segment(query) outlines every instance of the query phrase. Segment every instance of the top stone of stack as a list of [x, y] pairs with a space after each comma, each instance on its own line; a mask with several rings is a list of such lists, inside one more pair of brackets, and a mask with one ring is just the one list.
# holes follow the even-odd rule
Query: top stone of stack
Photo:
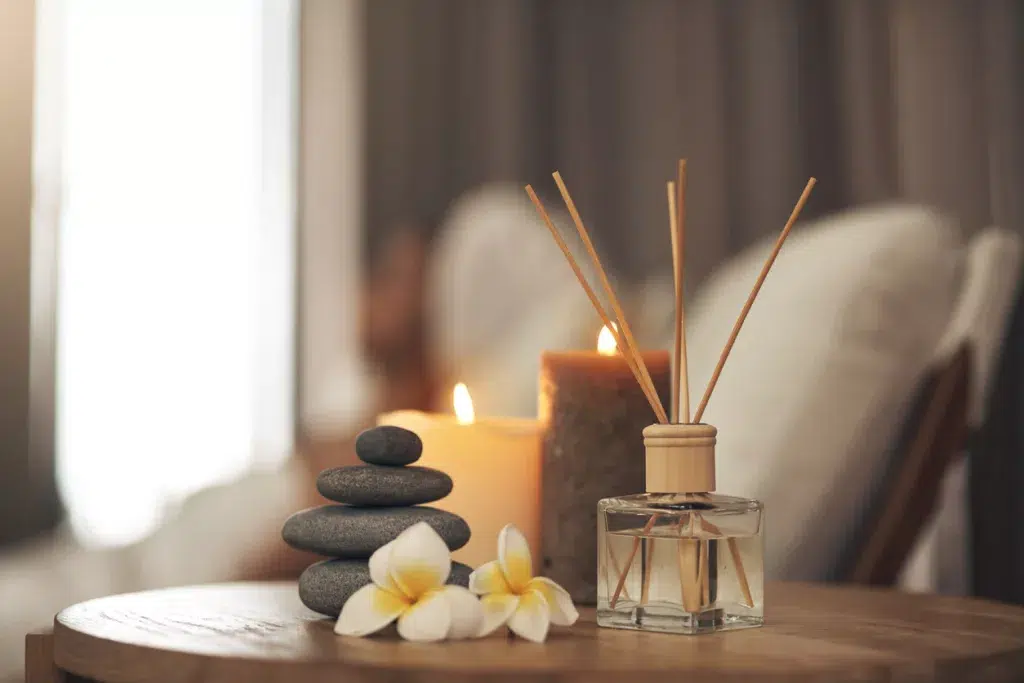
[[356, 453], [359, 458], [368, 464], [385, 466], [400, 467], [414, 463], [421, 457], [423, 446], [421, 439], [415, 432], [395, 426], [384, 425], [362, 432], [357, 438], [355, 446]]

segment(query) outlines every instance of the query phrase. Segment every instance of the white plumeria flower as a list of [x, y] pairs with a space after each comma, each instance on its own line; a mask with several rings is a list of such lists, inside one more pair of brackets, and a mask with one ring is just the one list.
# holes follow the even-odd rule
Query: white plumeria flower
[[554, 581], [541, 577], [533, 578], [530, 549], [524, 535], [512, 524], [504, 527], [498, 537], [498, 559], [480, 567], [470, 575], [470, 591], [482, 596], [483, 622], [479, 635], [486, 636], [504, 624], [521, 637], [539, 643], [545, 640], [551, 623], [562, 626], [572, 625], [578, 618], [578, 614], [568, 593]]
[[399, 635], [406, 640], [429, 642], [447, 638], [458, 639], [476, 636], [484, 622], [482, 608], [477, 597], [463, 587], [445, 585], [451, 566], [450, 551], [437, 533], [423, 521], [404, 530], [396, 539], [377, 550], [368, 561], [372, 583], [357, 590], [343, 606], [334, 630], [338, 635], [365, 636], [381, 630], [396, 620]]

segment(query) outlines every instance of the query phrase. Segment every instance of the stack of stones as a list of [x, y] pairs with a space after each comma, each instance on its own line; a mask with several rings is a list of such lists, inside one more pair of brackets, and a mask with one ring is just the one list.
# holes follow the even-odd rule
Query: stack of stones
[[[465, 545], [470, 539], [470, 529], [465, 520], [454, 514], [424, 505], [445, 498], [451, 491], [454, 484], [448, 475], [438, 470], [412, 465], [422, 454], [422, 442], [414, 432], [394, 426], [381, 426], [362, 432], [356, 440], [356, 454], [366, 464], [325, 470], [317, 477], [317, 487], [322, 496], [335, 503], [297, 512], [284, 523], [283, 538], [292, 547], [333, 558], [310, 565], [299, 578], [299, 598], [311, 610], [331, 617], [339, 615], [342, 606], [355, 591], [370, 582], [368, 559], [377, 549], [393, 540], [407, 527], [422, 521], [430, 525], [453, 551]], [[472, 568], [454, 561], [448, 583], [467, 586]]]

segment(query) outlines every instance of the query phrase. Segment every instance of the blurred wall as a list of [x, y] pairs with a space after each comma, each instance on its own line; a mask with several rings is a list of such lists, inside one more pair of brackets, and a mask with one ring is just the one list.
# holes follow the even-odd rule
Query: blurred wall
[[362, 32], [363, 7], [361, 0], [304, 0], [301, 7], [301, 73], [300, 112], [299, 259], [300, 287], [298, 376], [300, 429], [313, 433], [346, 433], [372, 403], [374, 386], [363, 363], [358, 325], [362, 283], [363, 155], [364, 120], [361, 94], [364, 71]]
[[51, 233], [33, 235], [33, 135], [36, 3], [30, 0], [0, 1], [0, 545], [19, 540], [53, 525], [60, 512], [53, 475], [53, 377], [52, 278], [56, 256]]

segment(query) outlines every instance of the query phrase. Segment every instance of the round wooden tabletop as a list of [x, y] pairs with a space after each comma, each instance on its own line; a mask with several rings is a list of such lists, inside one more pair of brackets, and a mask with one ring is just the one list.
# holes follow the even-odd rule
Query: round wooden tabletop
[[976, 600], [902, 594], [895, 592], [803, 584], [768, 584], [764, 628], [698, 636], [665, 635], [597, 628], [588, 609], [571, 629], [554, 629], [543, 646], [499, 635], [477, 640], [427, 644], [407, 643], [389, 635], [360, 639], [335, 636], [332, 623], [301, 606], [294, 583], [263, 583], [188, 587], [108, 597], [69, 607], [56, 617], [53, 637], [54, 661], [61, 670], [106, 683], [136, 683], [142, 681], [213, 683], [302, 681], [306, 683], [454, 683], [484, 679], [488, 681], [599, 682], [692, 680], [699, 673], [718, 681], [852, 681], [953, 680], [1018, 681], [1024, 678], [1024, 609]]

